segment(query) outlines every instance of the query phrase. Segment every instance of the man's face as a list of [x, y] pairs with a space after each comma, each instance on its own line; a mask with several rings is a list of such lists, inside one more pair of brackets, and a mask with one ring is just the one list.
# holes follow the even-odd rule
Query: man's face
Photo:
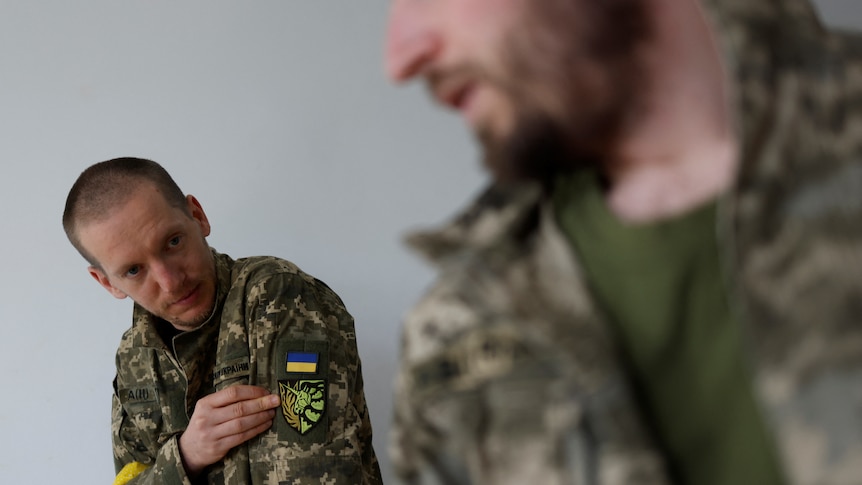
[[560, 158], [565, 151], [565, 158], [597, 159], [607, 155], [636, 105], [638, 64], [636, 50], [645, 34], [644, 0], [393, 0], [386, 42], [386, 65], [389, 76], [398, 82], [422, 76], [438, 102], [460, 112], [484, 145], [486, 163], [500, 177], [536, 176], [536, 158]]
[[216, 280], [214, 260], [205, 238], [210, 232], [209, 223], [199, 203], [191, 196], [186, 197], [191, 217], [178, 208], [171, 207], [151, 184], [146, 183], [141, 185], [122, 206], [114, 209], [107, 219], [88, 223], [78, 230], [82, 246], [99, 262], [100, 267], [90, 267], [89, 272], [101, 285], [117, 298], [131, 297], [136, 303], [182, 330], [190, 330], [202, 324], [212, 311], [216, 293]]

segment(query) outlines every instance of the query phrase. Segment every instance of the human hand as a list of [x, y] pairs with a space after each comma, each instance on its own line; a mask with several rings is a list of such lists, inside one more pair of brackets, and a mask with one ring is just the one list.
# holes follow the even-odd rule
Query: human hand
[[191, 477], [195, 477], [207, 466], [220, 460], [234, 447], [256, 436], [269, 428], [275, 415], [275, 409], [280, 403], [279, 396], [268, 392], [265, 388], [247, 385], [235, 385], [209, 395], [199, 400], [196, 405], [188, 427], [179, 438], [179, 447], [186, 473]]

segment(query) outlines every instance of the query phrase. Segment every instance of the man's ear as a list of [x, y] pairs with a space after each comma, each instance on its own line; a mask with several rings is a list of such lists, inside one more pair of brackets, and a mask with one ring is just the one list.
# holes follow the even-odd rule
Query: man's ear
[[198, 224], [201, 229], [203, 237], [209, 236], [211, 231], [211, 227], [206, 215], [199, 201], [192, 195], [187, 195], [186, 198], [189, 211], [192, 217]]
[[113, 286], [104, 272], [100, 269], [93, 266], [89, 266], [88, 269], [89, 274], [103, 287], [116, 298], [123, 299], [129, 296]]

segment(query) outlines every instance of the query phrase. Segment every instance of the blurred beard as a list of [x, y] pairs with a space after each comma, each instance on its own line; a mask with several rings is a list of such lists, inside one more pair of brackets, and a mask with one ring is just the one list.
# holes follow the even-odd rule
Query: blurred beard
[[558, 174], [588, 167], [600, 167], [614, 152], [627, 127], [641, 110], [643, 93], [646, 89], [639, 51], [648, 33], [644, 0], [548, 0], [529, 3], [523, 35], [512, 35], [504, 50], [504, 64], [512, 82], [500, 87], [508, 94], [516, 112], [516, 120], [512, 132], [502, 137], [486, 132], [477, 133], [484, 150], [484, 162], [498, 181], [506, 183], [523, 180], [537, 180], [548, 188]]
[[[598, 115], [591, 117], [594, 122], [588, 126], [574, 127], [546, 115], [520, 116], [510, 135], [502, 139], [495, 139], [488, 133], [479, 133], [479, 139], [483, 146], [484, 164], [492, 173], [497, 181], [505, 184], [527, 180], [537, 181], [548, 189], [559, 174], [586, 168], [600, 168], [612, 149], [621, 121], [621, 117], [613, 116], [602, 121]], [[610, 114], [617, 115], [622, 114], [618, 111]]]
[[521, 117], [517, 120], [512, 133], [506, 138], [496, 139], [489, 133], [484, 132], [477, 135], [484, 148], [484, 165], [490, 170], [497, 181], [505, 184], [526, 180], [536, 180], [545, 185], [549, 184], [562, 167], [573, 165], [585, 166], [592, 165], [588, 157], [576, 157], [569, 147], [569, 141], [561, 125], [547, 116], [535, 116], [531, 117]]

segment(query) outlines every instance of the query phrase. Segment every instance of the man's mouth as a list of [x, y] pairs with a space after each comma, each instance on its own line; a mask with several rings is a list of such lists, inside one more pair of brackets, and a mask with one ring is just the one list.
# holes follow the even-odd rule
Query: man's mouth
[[198, 291], [199, 286], [195, 286], [181, 297], [170, 304], [170, 306], [186, 306], [191, 304], [195, 301]]
[[452, 109], [459, 111], [463, 111], [466, 109], [472, 90], [470, 84], [463, 84], [451, 90], [441, 94], [441, 102]]
[[465, 111], [468, 107], [471, 96], [475, 90], [475, 83], [472, 79], [465, 75], [460, 75], [456, 73], [447, 75], [433, 75], [429, 77], [429, 83], [433, 96], [440, 104], [457, 111]]

